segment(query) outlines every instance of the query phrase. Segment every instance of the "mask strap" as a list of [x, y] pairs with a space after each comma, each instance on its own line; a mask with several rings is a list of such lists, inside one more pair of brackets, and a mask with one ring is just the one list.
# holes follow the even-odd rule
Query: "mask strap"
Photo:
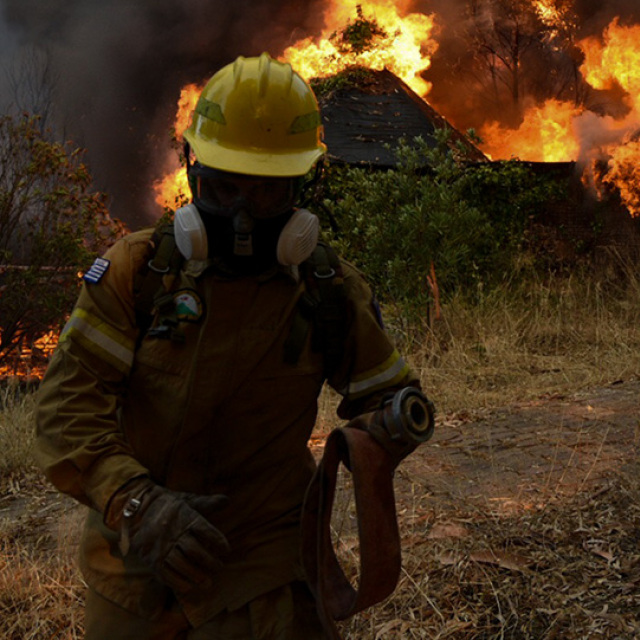
[[189, 143], [185, 141], [183, 149], [184, 154], [187, 177], [188, 184], [191, 191], [192, 198], [196, 198], [197, 188], [197, 177], [192, 175], [193, 164], [191, 161], [191, 148]]
[[190, 173], [192, 165], [190, 158], [190, 154], [191, 150], [190, 145], [189, 143], [185, 141], [183, 149], [184, 154], [187, 173]]

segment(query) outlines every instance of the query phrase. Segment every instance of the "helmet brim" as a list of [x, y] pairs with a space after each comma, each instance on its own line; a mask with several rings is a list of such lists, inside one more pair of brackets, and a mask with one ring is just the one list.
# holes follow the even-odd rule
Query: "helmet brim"
[[258, 148], [233, 148], [209, 142], [205, 144], [186, 131], [184, 135], [200, 163], [206, 166], [225, 171], [243, 174], [270, 177], [293, 177], [306, 175], [323, 156], [326, 152], [326, 145], [321, 143], [317, 148], [311, 150], [284, 152], [275, 153], [269, 150]]

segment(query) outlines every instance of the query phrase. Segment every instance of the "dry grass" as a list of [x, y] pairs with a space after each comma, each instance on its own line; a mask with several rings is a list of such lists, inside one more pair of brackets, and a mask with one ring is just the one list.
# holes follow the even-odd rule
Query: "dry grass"
[[74, 559], [53, 553], [34, 552], [18, 543], [11, 547], [0, 545], [0, 604], [2, 637], [8, 640], [73, 640], [82, 638], [82, 599], [83, 587], [75, 567]]
[[[482, 508], [407, 513], [399, 518], [403, 533], [404, 565], [403, 574], [394, 596], [377, 608], [361, 613], [343, 626], [348, 638], [431, 639], [481, 640], [489, 639], [534, 640], [606, 638], [631, 640], [640, 636], [640, 484], [636, 478], [617, 477], [593, 493], [584, 493], [550, 502], [541, 508], [507, 514]], [[347, 568], [354, 562], [349, 554], [343, 555]]]
[[[391, 599], [343, 624], [345, 638], [374, 640], [410, 638], [470, 640], [490, 639], [573, 640], [592, 638], [629, 639], [640, 637], [640, 489], [637, 477], [615, 473], [604, 484], [569, 496], [550, 496], [544, 504], [510, 510], [493, 508], [488, 500], [439, 506], [427, 498], [424, 487], [411, 485], [399, 498], [399, 519], [403, 535], [404, 569], [398, 589]], [[619, 379], [637, 378], [640, 368], [640, 288], [636, 279], [596, 281], [571, 277], [553, 283], [537, 281], [524, 290], [507, 289], [485, 296], [474, 306], [457, 299], [443, 307], [443, 317], [429, 327], [409, 331], [400, 321], [390, 324], [438, 407], [440, 419], [499, 407], [512, 402], [595, 387]], [[33, 396], [18, 397], [3, 391], [0, 424], [0, 635], [8, 640], [74, 639], [82, 636], [82, 583], [75, 567], [75, 555], [81, 512], [67, 501], [57, 501], [30, 462]], [[353, 571], [357, 565], [357, 546], [353, 531], [353, 509], [345, 487], [335, 522], [344, 563]], [[325, 432], [334, 426], [335, 395], [327, 391], [321, 399], [320, 430]]]
[[32, 466], [31, 448], [33, 440], [33, 412], [35, 405], [35, 398], [33, 394], [24, 395], [15, 389], [8, 387], [0, 390], [0, 453], [0, 490], [12, 475], [21, 474]]
[[0, 637], [7, 640], [75, 640], [82, 637], [83, 599], [84, 585], [77, 569], [76, 558], [83, 510], [66, 499], [60, 499], [44, 482], [39, 473], [32, 469], [5, 485], [0, 503]]
[[442, 316], [419, 334], [402, 329], [398, 335], [406, 345], [411, 362], [420, 373], [424, 386], [436, 400], [441, 413], [469, 411], [537, 398], [544, 394], [572, 392], [630, 378], [640, 373], [640, 280], [631, 274], [621, 278], [619, 270], [616, 275], [596, 280], [581, 276], [551, 277], [546, 281], [532, 279], [523, 287], [505, 287], [482, 297], [477, 304], [469, 305], [459, 298], [443, 306]]

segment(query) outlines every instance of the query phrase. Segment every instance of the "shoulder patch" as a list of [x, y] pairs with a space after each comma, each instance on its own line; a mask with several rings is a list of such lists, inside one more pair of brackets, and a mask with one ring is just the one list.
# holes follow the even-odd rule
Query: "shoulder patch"
[[107, 271], [110, 265], [110, 260], [100, 257], [95, 259], [94, 263], [84, 275], [83, 278], [85, 281], [90, 283], [95, 284], [99, 282]]
[[201, 299], [197, 292], [191, 289], [182, 289], [175, 292], [173, 296], [178, 320], [185, 322], [198, 322], [202, 316], [203, 312], [203, 304]]

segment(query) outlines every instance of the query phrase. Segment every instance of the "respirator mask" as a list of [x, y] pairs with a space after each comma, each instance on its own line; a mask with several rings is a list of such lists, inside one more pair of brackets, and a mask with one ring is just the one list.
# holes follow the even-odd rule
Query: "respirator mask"
[[251, 176], [227, 172], [203, 166], [196, 162], [189, 169], [189, 179], [194, 202], [179, 209], [175, 213], [175, 235], [178, 248], [185, 258], [194, 260], [221, 259], [227, 267], [238, 273], [259, 273], [278, 263], [285, 266], [299, 264], [310, 256], [318, 242], [319, 224], [317, 217], [305, 209], [294, 209], [302, 184], [302, 178]]

